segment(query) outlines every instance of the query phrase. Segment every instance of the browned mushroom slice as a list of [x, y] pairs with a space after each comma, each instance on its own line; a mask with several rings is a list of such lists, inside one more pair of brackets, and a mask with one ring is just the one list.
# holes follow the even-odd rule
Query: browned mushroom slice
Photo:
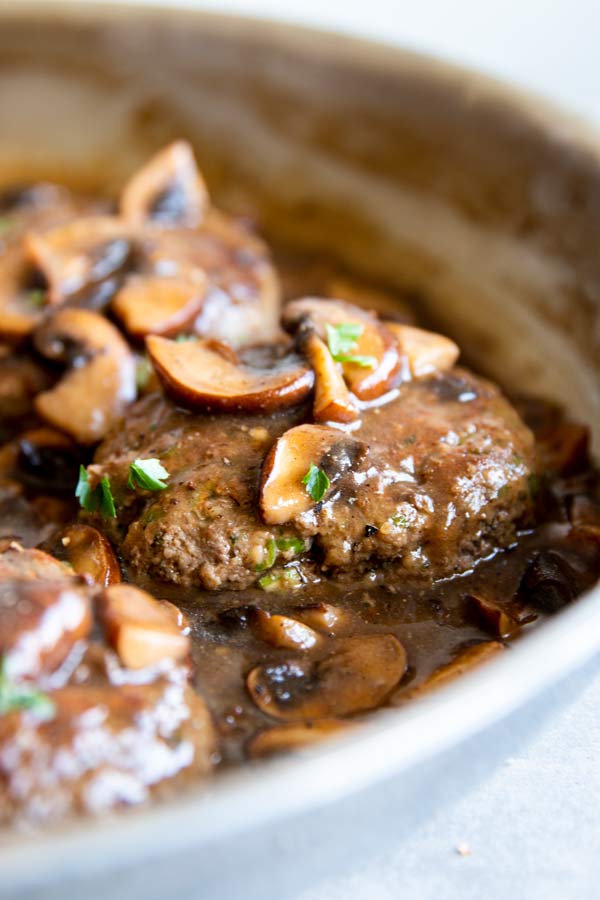
[[32, 269], [19, 246], [14, 246], [0, 254], [0, 338], [12, 344], [18, 344], [32, 331], [43, 316], [43, 309], [46, 299], [46, 292], [35, 284], [32, 274]]
[[253, 628], [263, 640], [278, 648], [303, 650], [312, 648], [318, 643], [319, 637], [314, 630], [307, 625], [286, 615], [272, 614], [261, 609], [256, 609], [252, 618]]
[[318, 630], [333, 634], [343, 625], [347, 615], [341, 608], [325, 603], [320, 603], [296, 608], [295, 613], [299, 619], [311, 627]]
[[341, 365], [335, 362], [327, 346], [315, 333], [310, 333], [307, 337], [303, 347], [305, 353], [315, 373], [315, 393], [313, 407], [313, 417], [318, 422], [324, 422], [331, 421], [345, 423], [354, 421], [358, 416], [358, 409], [352, 401], [341, 371]]
[[107, 586], [121, 581], [120, 568], [113, 550], [108, 540], [97, 529], [82, 523], [75, 523], [63, 529], [55, 539], [55, 552], [58, 557], [67, 561], [76, 574], [86, 576], [98, 585]]
[[362, 443], [332, 427], [319, 425], [305, 424], [290, 429], [279, 438], [264, 461], [259, 498], [259, 509], [266, 524], [285, 524], [315, 506], [315, 502], [304, 481], [312, 465], [320, 469], [325, 458], [336, 459], [335, 467], [327, 465], [324, 472], [330, 484], [334, 483], [337, 477], [343, 473], [345, 460], [348, 468], [363, 449]]
[[131, 585], [119, 584], [107, 587], [100, 598], [100, 608], [108, 639], [124, 665], [129, 668], [138, 669], [155, 664], [165, 659], [180, 661], [186, 658], [189, 652], [190, 644], [184, 623], [179, 620], [178, 612], [172, 604], [163, 604], [144, 591]]
[[156, 336], [149, 336], [146, 343], [149, 355], [166, 390], [184, 406], [192, 408], [207, 408], [231, 411], [267, 412], [297, 404], [309, 394], [314, 382], [313, 372], [294, 354], [289, 354], [269, 367], [255, 367], [238, 362], [219, 343], [202, 340], [181, 343]]
[[332, 718], [313, 722], [296, 722], [272, 727], [258, 732], [247, 744], [247, 753], [252, 758], [262, 758], [285, 752], [301, 750], [332, 738], [355, 727], [351, 722]]
[[85, 638], [90, 631], [92, 622], [89, 589], [73, 580], [45, 580], [38, 578], [20, 579], [0, 582], [0, 657], [3, 661], [6, 673], [11, 679], [35, 678], [44, 673], [49, 673], [58, 668], [78, 640]]
[[509, 639], [514, 637], [520, 630], [519, 622], [499, 605], [483, 597], [476, 595], [471, 595], [468, 599], [472, 616], [483, 628], [497, 638], [502, 639]]
[[55, 387], [38, 395], [35, 400], [36, 411], [47, 421], [71, 435], [81, 444], [91, 444], [101, 439], [121, 416], [127, 404], [135, 398], [136, 391], [134, 358], [128, 346], [116, 328], [105, 317], [87, 310], [71, 308], [59, 310], [34, 333], [34, 342], [39, 352], [50, 359], [65, 363], [71, 367]]
[[123, 268], [129, 258], [131, 250], [131, 237], [125, 225], [118, 218], [107, 216], [98, 216], [78, 219], [43, 233], [31, 232], [25, 236], [23, 243], [26, 254], [32, 265], [42, 272], [48, 284], [48, 302], [59, 303], [86, 286], [102, 281]]
[[317, 719], [349, 715], [376, 707], [384, 701], [406, 671], [406, 653], [398, 640], [389, 633], [347, 639], [337, 651], [316, 662], [299, 658], [285, 662], [267, 663], [254, 668], [247, 677], [247, 688], [255, 704], [265, 713], [277, 719], [288, 720]]
[[326, 300], [314, 298], [307, 298], [291, 302], [284, 308], [283, 323], [288, 330], [313, 331], [323, 340], [327, 340], [333, 358], [341, 362], [345, 379], [350, 389], [360, 400], [367, 401], [374, 400], [393, 389], [402, 378], [403, 359], [400, 354], [397, 340], [390, 330], [374, 316], [366, 311], [340, 300]]
[[440, 334], [411, 326], [392, 322], [385, 322], [386, 327], [397, 337], [401, 351], [407, 357], [411, 376], [417, 378], [429, 375], [437, 371], [444, 371], [450, 369], [456, 362], [460, 353], [458, 346], [450, 339]]
[[42, 579], [47, 580], [71, 578], [74, 572], [65, 564], [44, 551], [33, 548], [25, 548], [14, 542], [0, 554], [0, 581], [15, 579]]
[[0, 421], [4, 422], [15, 419], [22, 419], [33, 412], [33, 399], [37, 393], [48, 388], [52, 383], [52, 379], [48, 372], [23, 352], [8, 354], [0, 360]]
[[176, 141], [157, 154], [127, 182], [121, 194], [120, 207], [121, 214], [127, 221], [136, 226], [148, 221], [164, 226], [198, 226], [209, 201], [206, 187], [199, 173], [191, 146], [186, 141]]
[[170, 335], [192, 324], [202, 307], [206, 290], [206, 276], [197, 269], [192, 279], [137, 275], [129, 277], [113, 299], [112, 308], [128, 333], [134, 337], [141, 338], [151, 334]]
[[428, 693], [433, 690], [446, 685], [470, 670], [488, 661], [504, 649], [504, 645], [496, 641], [490, 641], [477, 644], [459, 653], [455, 659], [434, 671], [429, 677], [413, 688], [399, 690], [392, 698], [392, 702], [400, 704]]

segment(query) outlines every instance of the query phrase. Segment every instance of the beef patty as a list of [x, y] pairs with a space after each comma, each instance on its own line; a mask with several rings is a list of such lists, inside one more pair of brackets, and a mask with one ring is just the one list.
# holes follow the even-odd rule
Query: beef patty
[[[531, 509], [529, 482], [533, 463], [533, 437], [496, 386], [460, 368], [449, 372], [405, 383], [395, 401], [363, 412], [359, 427], [340, 434], [340, 442], [323, 460], [313, 460], [326, 471], [335, 488], [326, 497], [282, 526], [268, 526], [261, 520], [258, 505], [262, 465], [274, 442], [289, 429], [309, 419], [309, 409], [301, 407], [268, 416], [199, 415], [186, 412], [161, 395], [151, 394], [132, 407], [124, 424], [103, 442], [95, 456], [99, 472], [109, 475], [120, 510], [111, 534], [133, 576], [210, 589], [245, 588], [263, 577], [266, 569], [296, 562], [298, 575], [325, 569], [334, 574], [353, 575], [364, 572], [375, 561], [385, 561], [398, 575], [437, 578], [463, 571], [497, 548], [509, 546]], [[129, 466], [136, 458], [159, 458], [169, 473], [168, 489], [154, 493], [126, 490]]]

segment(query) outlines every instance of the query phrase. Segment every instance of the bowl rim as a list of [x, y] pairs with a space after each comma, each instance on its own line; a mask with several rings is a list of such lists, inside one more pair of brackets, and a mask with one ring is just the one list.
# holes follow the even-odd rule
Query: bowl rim
[[[94, 820], [77, 820], [34, 835], [0, 831], [0, 892], [51, 884], [61, 878], [91, 876], [204, 845], [350, 795], [434, 757], [519, 708], [543, 690], [585, 664], [600, 648], [600, 586], [596, 586], [580, 597], [578, 601], [481, 668], [401, 709], [381, 710], [352, 733], [294, 755], [249, 765], [198, 785], [169, 800]], [[391, 74], [410, 71], [452, 84], [456, 90], [476, 90], [482, 99], [505, 104], [510, 113], [539, 128], [549, 139], [558, 139], [591, 156], [600, 176], [600, 134], [582, 119], [535, 95], [462, 66], [389, 44], [267, 18], [217, 13], [178, 4], [89, 1], [84, 4], [58, 0], [5, 0], [0, 7], [0, 21], [42, 20], [117, 21], [125, 26], [128, 16], [191, 18], [197, 27], [261, 39], [289, 49], [322, 54], [325, 50], [331, 60], [350, 63], [357, 70], [381, 70]]]

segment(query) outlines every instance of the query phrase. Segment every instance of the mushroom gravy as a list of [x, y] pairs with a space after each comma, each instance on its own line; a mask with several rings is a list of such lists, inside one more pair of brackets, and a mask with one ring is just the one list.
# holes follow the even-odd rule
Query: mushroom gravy
[[37, 823], [139, 803], [233, 764], [299, 748], [358, 725], [366, 713], [381, 706], [399, 706], [489, 658], [594, 584], [600, 573], [600, 498], [597, 475], [588, 455], [587, 432], [546, 401], [504, 397], [495, 386], [456, 365], [459, 350], [451, 340], [415, 326], [418, 313], [393, 293], [360, 283], [328, 262], [274, 255], [244, 225], [213, 209], [189, 147], [181, 141], [158, 154], [124, 186], [118, 205], [72, 197], [65, 189], [44, 185], [0, 195], [0, 421], [0, 823]]

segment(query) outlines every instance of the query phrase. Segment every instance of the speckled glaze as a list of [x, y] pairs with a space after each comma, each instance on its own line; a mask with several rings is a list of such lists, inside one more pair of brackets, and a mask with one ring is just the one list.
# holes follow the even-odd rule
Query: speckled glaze
[[[600, 257], [596, 249], [600, 215], [600, 139], [568, 116], [478, 75], [391, 48], [277, 24], [159, 8], [14, 2], [0, 7], [0, 183], [50, 176], [109, 192], [148, 154], [178, 136], [191, 139], [214, 198], [227, 209], [257, 209], [268, 238], [283, 247], [327, 250], [359, 274], [408, 292], [426, 319], [461, 342], [467, 361], [510, 388], [522, 385], [563, 402], [600, 437]], [[218, 895], [218, 849], [238, 846], [250, 832], [393, 776], [398, 798], [414, 799], [425, 760], [436, 759], [432, 773], [441, 783], [453, 775], [445, 750], [512, 712], [588, 658], [600, 647], [600, 594], [595, 590], [481, 671], [404, 710], [382, 713], [356, 734], [315, 751], [238, 771], [164, 804], [101, 822], [79, 823], [40, 836], [0, 835], [0, 897], [119, 896], [143, 884], [143, 897], [194, 896]]]

